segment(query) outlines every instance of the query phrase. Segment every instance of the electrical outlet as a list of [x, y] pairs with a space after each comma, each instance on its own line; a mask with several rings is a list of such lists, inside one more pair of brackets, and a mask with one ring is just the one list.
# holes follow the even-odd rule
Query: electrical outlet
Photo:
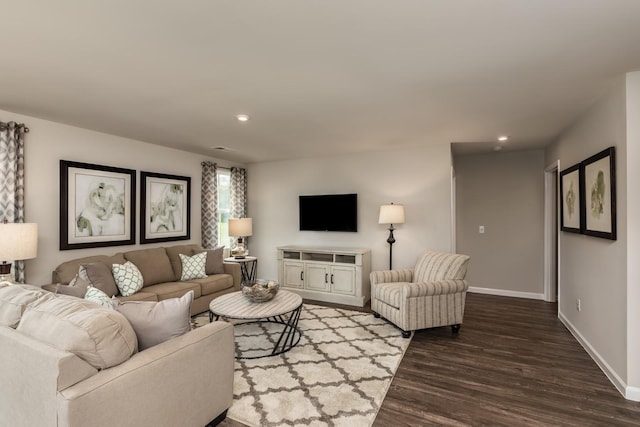
[[579, 313], [581, 310], [581, 301], [578, 297], [578, 299], [576, 299], [576, 309]]

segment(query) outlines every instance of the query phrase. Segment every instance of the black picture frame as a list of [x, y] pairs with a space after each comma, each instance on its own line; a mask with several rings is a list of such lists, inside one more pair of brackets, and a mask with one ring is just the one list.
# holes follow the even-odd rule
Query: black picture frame
[[64, 160], [60, 160], [60, 227], [59, 246], [60, 250], [67, 250], [135, 244], [136, 228], [136, 170]]
[[582, 215], [584, 219], [583, 234], [611, 240], [617, 240], [616, 182], [615, 163], [615, 147], [609, 147], [590, 157], [582, 162], [583, 175], [582, 194], [583, 201], [582, 208]]
[[583, 204], [584, 200], [582, 188], [583, 183], [582, 168], [582, 163], [578, 163], [560, 172], [560, 227], [561, 231], [575, 233], [581, 233], [583, 228]]
[[186, 240], [190, 240], [190, 221], [191, 177], [141, 171], [141, 187], [140, 192], [141, 196], [140, 211], [140, 244]]

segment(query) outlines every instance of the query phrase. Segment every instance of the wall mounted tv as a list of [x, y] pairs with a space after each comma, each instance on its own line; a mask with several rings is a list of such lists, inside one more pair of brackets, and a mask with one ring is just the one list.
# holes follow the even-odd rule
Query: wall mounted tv
[[299, 195], [299, 222], [300, 230], [317, 231], [326, 231], [357, 232], [357, 194], [330, 194], [326, 195]]

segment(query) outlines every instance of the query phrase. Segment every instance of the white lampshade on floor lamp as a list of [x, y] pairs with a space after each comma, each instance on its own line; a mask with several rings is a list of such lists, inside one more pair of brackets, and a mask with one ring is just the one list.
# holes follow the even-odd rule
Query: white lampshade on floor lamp
[[244, 259], [248, 254], [248, 250], [245, 244], [244, 239], [245, 237], [252, 236], [252, 218], [242, 218], [238, 219], [228, 219], [229, 229], [229, 236], [237, 237], [237, 244], [231, 251], [231, 255], [238, 259]]
[[403, 224], [405, 221], [405, 215], [404, 206], [391, 203], [388, 205], [383, 205], [380, 207], [379, 220], [379, 224], [389, 224], [389, 236], [387, 240], [389, 244], [389, 270], [392, 270], [392, 245], [396, 242], [393, 234], [394, 228], [394, 224]]
[[37, 224], [33, 223], [9, 223], [5, 222], [0, 224], [0, 259], [2, 262], [0, 265], [0, 282], [6, 282], [13, 283], [14, 281], [11, 275], [11, 266], [13, 261], [35, 258], [37, 254]]

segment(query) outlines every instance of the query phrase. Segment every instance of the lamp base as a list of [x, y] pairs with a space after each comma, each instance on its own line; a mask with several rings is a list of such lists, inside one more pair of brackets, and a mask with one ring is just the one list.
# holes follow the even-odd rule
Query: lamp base
[[0, 264], [0, 283], [5, 283], [14, 284], [15, 282], [13, 277], [11, 274], [11, 269], [12, 265], [13, 264], [4, 262], [5, 263]]

